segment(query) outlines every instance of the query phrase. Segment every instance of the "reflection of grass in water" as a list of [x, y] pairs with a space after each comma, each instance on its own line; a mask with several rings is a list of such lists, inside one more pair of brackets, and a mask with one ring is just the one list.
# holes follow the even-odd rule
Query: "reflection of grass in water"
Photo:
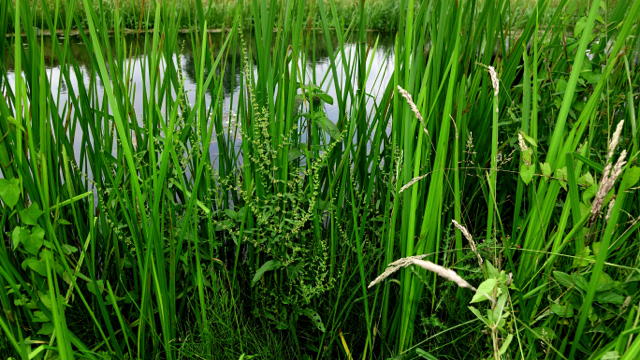
[[[238, 141], [242, 140], [241, 125], [236, 113], [231, 110], [230, 112], [222, 114], [222, 120], [223, 130], [222, 135], [227, 139], [234, 139]], [[211, 143], [217, 143], [217, 133], [212, 133]]]

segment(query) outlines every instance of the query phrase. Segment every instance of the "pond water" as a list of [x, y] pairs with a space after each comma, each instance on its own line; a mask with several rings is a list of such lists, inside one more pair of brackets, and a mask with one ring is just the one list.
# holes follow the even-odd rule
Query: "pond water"
[[[70, 87], [75, 93], [79, 92], [78, 83], [82, 82], [89, 87], [92, 72], [96, 73], [98, 69], [92, 69], [89, 50], [78, 35], [70, 37], [70, 53], [79, 66], [79, 73], [66, 65], [66, 70], [62, 69], [53, 49], [53, 41], [57, 41], [63, 46], [63, 39], [53, 36], [45, 36], [42, 40], [47, 74], [51, 87], [51, 91], [61, 113], [68, 108]], [[373, 101], [380, 98], [392, 75], [393, 67], [394, 35], [390, 34], [372, 32], [368, 34], [372, 45], [378, 40], [377, 51], [370, 50], [368, 59], [371, 63], [370, 75], [366, 84], [366, 92], [373, 96], [367, 98], [368, 113], [373, 109]], [[306, 84], [314, 83], [335, 99], [336, 93], [325, 38], [322, 33], [317, 33], [311, 43], [315, 45], [314, 52], [307, 50], [308, 64], [305, 70]], [[196, 64], [189, 34], [179, 34], [179, 53], [173, 53], [172, 61], [180, 63], [183, 69], [185, 91], [191, 105], [196, 103]], [[147, 54], [138, 52], [138, 55], [129, 57], [120, 66], [131, 71], [130, 79], [135, 88], [130, 98], [138, 119], [142, 119], [143, 109], [143, 82], [148, 82], [148, 72], [143, 74], [148, 58]], [[231, 67], [232, 62], [229, 58], [223, 78], [223, 90], [224, 94], [223, 111], [227, 117], [237, 109], [238, 93], [240, 89], [242, 68], [242, 56], [239, 50], [232, 56], [236, 56], [235, 69]], [[0, 81], [0, 90], [4, 94], [15, 86], [15, 75], [13, 57], [13, 48], [4, 53], [4, 62], [8, 77]], [[345, 76], [337, 39], [332, 37], [332, 44], [336, 58], [337, 71], [340, 84], [344, 86]], [[124, 37], [128, 49], [144, 49], [144, 36], [128, 35]], [[355, 39], [346, 39], [344, 47], [344, 57], [355, 59], [357, 48]], [[338, 121], [338, 106], [336, 100], [333, 105], [325, 104], [325, 110], [328, 116], [334, 123]], [[103, 85], [98, 78], [94, 91], [99, 105], [93, 105], [98, 108], [103, 96]], [[224, 40], [221, 34], [209, 34], [214, 49], [219, 48]], [[75, 141], [74, 148], [76, 159], [83, 149], [79, 141]], [[211, 101], [211, 93], [206, 93], [204, 101], [208, 107]], [[211, 143], [212, 157], [217, 153], [217, 145]], [[68, 82], [64, 79], [62, 71], [68, 71], [70, 78]], [[80, 140], [81, 134], [78, 126], [74, 138]], [[248, 44], [255, 49], [255, 37]], [[162, 62], [160, 73], [166, 64]], [[311, 60], [315, 57], [315, 63]]]

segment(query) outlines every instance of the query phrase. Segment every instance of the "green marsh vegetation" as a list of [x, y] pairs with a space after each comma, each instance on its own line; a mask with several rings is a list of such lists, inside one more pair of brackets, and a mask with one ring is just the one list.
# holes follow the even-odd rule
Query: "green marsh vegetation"
[[[241, 21], [241, 27], [249, 30], [254, 24], [251, 7], [251, 1], [233, 0], [185, 0], [177, 2], [173, 10], [181, 19], [175, 24], [184, 29], [193, 29], [194, 19], [200, 16], [207, 21], [209, 29], [222, 29], [232, 25], [238, 8], [242, 12]], [[155, 11], [158, 1], [146, 0], [90, 0], [87, 5], [104, 15], [103, 21], [110, 23], [115, 22], [115, 14], [117, 9], [120, 24], [127, 29], [140, 29], [153, 28], [155, 21]], [[368, 28], [383, 31], [390, 31], [398, 29], [398, 14], [401, 8], [400, 2], [383, 0], [370, 0], [365, 3], [364, 12], [368, 20]], [[360, 17], [360, 0], [334, 0], [335, 13], [327, 13], [331, 26], [347, 26], [352, 19]], [[76, 28], [84, 29], [88, 27], [84, 1], [76, 1], [73, 5], [68, 2], [59, 2], [59, 21], [63, 21], [64, 17], [69, 15], [73, 16], [77, 15], [80, 22]], [[41, 24], [45, 17], [45, 9], [52, 14], [55, 12], [56, 1], [30, 1], [32, 15], [36, 24]], [[311, 21], [314, 26], [321, 27], [322, 18], [316, 1], [303, 0], [305, 12], [313, 14]], [[278, 0], [268, 2], [269, 7], [276, 7], [276, 18], [282, 16], [286, 7], [286, 1]], [[325, 6], [329, 6], [329, 0], [323, 0]], [[37, 26], [45, 31], [49, 28]]]
[[[637, 125], [640, 76], [640, 1], [536, 3], [534, 12], [513, 1], [400, 1], [393, 23], [403, 24], [394, 35], [393, 61], [376, 73], [371, 62], [381, 39], [366, 16], [340, 21], [338, 2], [283, 2], [278, 6], [255, 0], [234, 8], [222, 37], [212, 38], [206, 3], [194, 2], [194, 16], [177, 10], [180, 2], [165, 1], [146, 13], [139, 42], [125, 40], [125, 14], [105, 2], [69, 1], [69, 9], [81, 4], [85, 14], [63, 14], [61, 1], [38, 7], [29, 1], [0, 2], [0, 32], [15, 35], [0, 38], [0, 50], [11, 59], [0, 62], [0, 228], [3, 234], [0, 249], [0, 355], [17, 359], [247, 358], [440, 359], [637, 359], [640, 353], [639, 155]], [[185, 51], [178, 31], [187, 23], [196, 89], [185, 90], [185, 70], [174, 56]], [[316, 39], [323, 37], [330, 71], [321, 77], [316, 71]], [[239, 82], [232, 109], [225, 109], [224, 81]], [[45, 56], [45, 41], [36, 28], [64, 33]], [[88, 80], [67, 88], [68, 102], [50, 90], [85, 75]], [[81, 66], [69, 42], [79, 42], [91, 50]], [[391, 73], [389, 82], [368, 90], [368, 80], [384, 77], [383, 71]], [[133, 66], [142, 66], [143, 82], [132, 83]], [[339, 108], [335, 119], [328, 118], [328, 105]], [[50, 63], [55, 62], [62, 71], [54, 78]], [[351, 39], [357, 41], [354, 51], [344, 50]], [[71, 37], [77, 27], [89, 30]], [[142, 86], [142, 99], [132, 96]]]

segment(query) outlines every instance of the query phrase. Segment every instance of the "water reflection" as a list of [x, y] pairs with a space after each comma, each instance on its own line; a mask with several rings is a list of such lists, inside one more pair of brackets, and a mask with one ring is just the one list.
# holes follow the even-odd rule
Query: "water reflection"
[[[44, 37], [41, 44], [47, 75], [49, 79], [51, 92], [60, 116], [70, 109], [70, 92], [76, 96], [81, 92], [89, 90], [93, 109], [103, 109], [103, 85], [91, 61], [91, 55], [80, 36], [71, 36], [69, 40], [67, 61], [62, 65], [60, 59], [55, 53], [54, 42], [58, 42], [61, 49], [65, 40], [59, 37]], [[124, 42], [124, 47], [129, 55], [121, 62], [115, 64], [121, 74], [127, 74], [130, 81], [130, 99], [134, 114], [139, 123], [143, 116], [143, 98], [150, 95], [143, 93], [143, 87], [149, 88], [148, 54], [145, 53], [145, 41], [152, 42], [151, 37], [127, 35], [120, 39]], [[327, 115], [333, 122], [338, 123], [339, 110], [330, 62], [328, 49], [323, 33], [316, 33], [309, 41], [314, 47], [306, 47], [307, 65], [304, 71], [305, 83], [313, 82], [334, 98], [334, 105], [325, 104]], [[393, 66], [393, 38], [390, 34], [369, 33], [373, 45], [378, 35], [378, 45], [376, 50], [371, 49], [368, 56], [371, 61], [370, 75], [366, 85], [368, 114], [371, 113], [375, 101], [379, 98], [391, 77]], [[167, 59], [175, 63], [180, 63], [184, 76], [184, 88], [189, 104], [196, 104], [197, 69], [191, 34], [180, 34], [177, 39], [177, 46], [170, 46], [178, 52], [164, 55], [159, 66], [160, 76], [164, 74]], [[237, 110], [238, 93], [240, 89], [243, 60], [242, 49], [238, 46], [230, 50], [226, 59], [222, 77], [223, 99], [223, 112], [229, 119], [229, 112]], [[337, 75], [341, 89], [344, 89], [346, 79], [342, 56], [352, 60], [356, 57], [356, 40], [347, 40], [343, 49], [339, 49], [337, 38], [331, 37], [332, 46], [336, 55]], [[8, 77], [0, 81], [0, 91], [6, 93], [15, 83], [13, 47], [9, 47], [4, 54], [4, 66]], [[217, 56], [224, 42], [224, 34], [208, 34], [208, 46], [213, 56]], [[256, 61], [256, 38], [250, 38], [248, 42], [256, 76], [258, 71]], [[110, 38], [110, 43], [102, 48], [111, 50], [115, 58], [116, 42], [115, 38]], [[208, 88], [204, 100], [207, 109], [211, 102], [211, 95]], [[76, 141], [74, 148], [77, 157], [81, 150], [81, 141]], [[82, 138], [81, 126], [77, 126], [75, 136], [76, 140]], [[212, 154], [218, 151], [214, 142], [212, 150]], [[109, 73], [114, 75], [114, 69], [109, 68]]]

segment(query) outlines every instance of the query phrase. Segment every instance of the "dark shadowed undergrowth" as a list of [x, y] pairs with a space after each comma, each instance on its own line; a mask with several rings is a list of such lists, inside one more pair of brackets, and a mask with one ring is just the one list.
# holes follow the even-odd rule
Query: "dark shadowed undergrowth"
[[[210, 2], [190, 1], [193, 11], [181, 11], [182, 1], [163, 1], [132, 17], [123, 6], [87, 0], [41, 3], [17, 0], [0, 2], [0, 34], [0, 53], [9, 58], [0, 63], [0, 356], [17, 359], [291, 359], [638, 359], [640, 355], [639, 142], [637, 118], [640, 95], [640, 1], [527, 3], [499, 0], [365, 2], [352, 4], [359, 12], [347, 19], [340, 15], [345, 2], [249, 1], [228, 7], [223, 18], [212, 18]], [[372, 91], [364, 85], [378, 75], [370, 64], [380, 40], [365, 5], [400, 8], [379, 17], [396, 31], [391, 64], [382, 70], [393, 74]], [[185, 28], [195, 64], [188, 75], [197, 85], [187, 97], [184, 68], [175, 56], [184, 50], [179, 29]], [[316, 72], [316, 37], [323, 38], [330, 69], [326, 77]], [[62, 33], [45, 58], [42, 30]], [[72, 77], [88, 80], [67, 88], [66, 102], [50, 90], [72, 82]], [[92, 50], [81, 62], [75, 58], [70, 41]], [[125, 28], [143, 29], [137, 42], [126, 41]], [[132, 82], [133, 65], [143, 67], [141, 82]], [[226, 96], [223, 87], [229, 80], [240, 91]], [[327, 114], [328, 104], [339, 108], [334, 121]], [[345, 51], [345, 43], [356, 40], [356, 51]], [[206, 30], [226, 26], [221, 37]], [[62, 72], [53, 77], [53, 58]], [[88, 31], [70, 36], [79, 27]], [[141, 87], [144, 97], [133, 99]]]

